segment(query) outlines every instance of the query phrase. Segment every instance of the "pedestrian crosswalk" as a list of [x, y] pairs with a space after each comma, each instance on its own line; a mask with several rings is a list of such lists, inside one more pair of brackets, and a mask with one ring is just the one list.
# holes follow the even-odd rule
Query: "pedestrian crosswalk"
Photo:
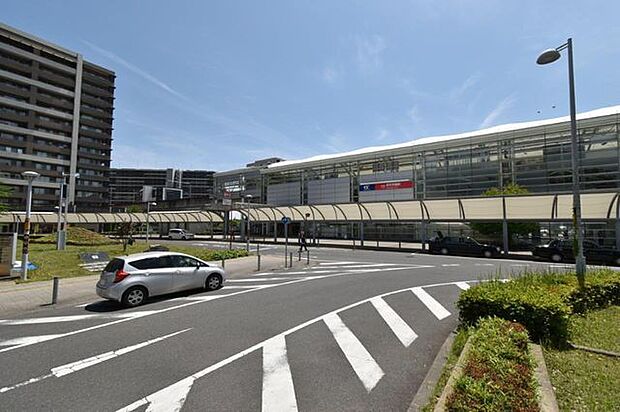
[[[295, 411], [299, 409], [299, 391], [295, 384], [297, 378], [302, 374], [319, 372], [304, 368], [301, 370], [293, 368], [290, 360], [304, 355], [289, 349], [288, 341], [295, 333], [302, 333], [310, 327], [317, 324], [327, 328], [330, 336], [361, 386], [369, 394], [390, 371], [380, 364], [380, 358], [374, 355], [368, 345], [363, 340], [364, 334], [348, 325], [344, 316], [363, 307], [372, 307], [378, 314], [384, 325], [368, 325], [369, 328], [386, 328], [396, 337], [402, 349], [408, 350], [419, 337], [431, 332], [427, 329], [416, 331], [404, 318], [411, 319], [411, 313], [406, 317], [399, 313], [389, 302], [389, 298], [414, 298], [429, 310], [417, 313], [412, 317], [420, 320], [419, 325], [425, 324], [422, 320], [434, 319], [434, 322], [440, 322], [452, 315], [446, 306], [453, 306], [453, 301], [442, 303], [440, 297], [446, 293], [434, 295], [433, 289], [442, 287], [451, 289], [452, 300], [458, 296], [458, 292], [469, 286], [470, 281], [461, 281], [422, 286], [398, 290], [371, 297], [340, 308], [305, 322], [279, 334], [271, 337], [200, 371], [196, 372], [174, 384], [159, 390], [118, 411], [132, 411], [147, 405], [147, 410], [161, 410], [167, 405], [177, 405], [176, 410], [180, 410], [188, 398], [194, 396], [201, 397], [200, 390], [194, 393], [191, 389], [196, 381], [230, 364], [258, 351], [262, 351], [262, 411]], [[388, 345], [390, 341], [386, 340], [384, 346]], [[391, 353], [394, 348], [388, 348]]]

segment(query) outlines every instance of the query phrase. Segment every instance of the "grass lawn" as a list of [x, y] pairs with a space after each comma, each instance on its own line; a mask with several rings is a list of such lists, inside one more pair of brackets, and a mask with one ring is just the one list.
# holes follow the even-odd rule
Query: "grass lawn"
[[[559, 350], [545, 347], [544, 352], [546, 362], [559, 405], [561, 410], [590, 411], [620, 411], [620, 359], [579, 350]], [[591, 312], [583, 316], [572, 316], [573, 323], [571, 329], [571, 341], [576, 344], [620, 353], [620, 306], [612, 306], [605, 309]]]
[[[121, 244], [112, 244], [92, 246], [78, 246], [68, 245], [64, 251], [56, 251], [56, 244], [31, 243], [29, 260], [38, 266], [38, 270], [32, 270], [28, 272], [29, 281], [37, 281], [48, 280], [56, 276], [63, 278], [81, 276], [92, 275], [97, 273], [87, 271], [79, 266], [81, 262], [78, 253], [83, 252], [106, 252], [110, 258], [127, 254], [143, 252], [147, 249], [146, 242], [136, 241], [132, 246], [128, 246], [125, 253]], [[172, 251], [186, 253], [208, 261], [234, 258], [248, 255], [245, 250], [213, 250], [200, 247], [181, 245], [166, 245]], [[19, 242], [18, 251], [21, 251], [21, 242]]]

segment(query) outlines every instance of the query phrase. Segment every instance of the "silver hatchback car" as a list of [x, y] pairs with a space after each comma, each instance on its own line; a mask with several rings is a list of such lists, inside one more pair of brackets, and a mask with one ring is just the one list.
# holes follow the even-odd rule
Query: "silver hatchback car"
[[117, 301], [127, 306], [133, 307], [141, 304], [150, 296], [156, 296], [186, 290], [201, 288], [208, 290], [215, 290], [222, 287], [226, 279], [225, 271], [221, 267], [211, 265], [195, 257], [185, 254], [169, 252], [146, 252], [112, 259], [104, 269], [96, 286], [96, 293], [103, 298]]

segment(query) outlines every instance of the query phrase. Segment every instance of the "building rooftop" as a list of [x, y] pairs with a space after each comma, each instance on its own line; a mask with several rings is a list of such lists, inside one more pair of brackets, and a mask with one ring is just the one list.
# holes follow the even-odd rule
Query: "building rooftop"
[[[313, 163], [330, 160], [383, 152], [390, 150], [417, 147], [436, 143], [503, 133], [564, 123], [570, 122], [570, 116], [563, 116], [563, 117], [541, 120], [506, 124], [464, 133], [420, 138], [407, 142], [389, 145], [367, 147], [345, 152], [313, 156], [308, 158], [293, 160], [288, 160], [272, 164], [268, 166], [267, 170], [272, 171], [300, 164]], [[616, 105], [577, 114], [577, 120], [582, 120], [612, 115], [620, 115], [620, 105]]]

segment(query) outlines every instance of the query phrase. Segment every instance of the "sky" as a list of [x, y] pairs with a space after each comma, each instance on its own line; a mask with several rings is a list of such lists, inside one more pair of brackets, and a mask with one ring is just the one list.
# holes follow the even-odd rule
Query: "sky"
[[241, 167], [254, 160], [274, 156], [290, 160], [372, 146], [400, 143], [424, 137], [471, 131], [500, 124], [557, 117], [568, 114], [567, 56], [552, 65], [539, 66], [534, 62], [540, 51], [561, 45], [569, 37], [573, 37], [578, 112], [620, 104], [620, 2], [612, 0], [408, 0], [363, 1], [343, 0], [192, 1], [134, 0], [79, 1], [3, 0], [1, 19], [4, 23], [85, 55], [85, 59], [117, 72], [112, 166], [225, 170]]

